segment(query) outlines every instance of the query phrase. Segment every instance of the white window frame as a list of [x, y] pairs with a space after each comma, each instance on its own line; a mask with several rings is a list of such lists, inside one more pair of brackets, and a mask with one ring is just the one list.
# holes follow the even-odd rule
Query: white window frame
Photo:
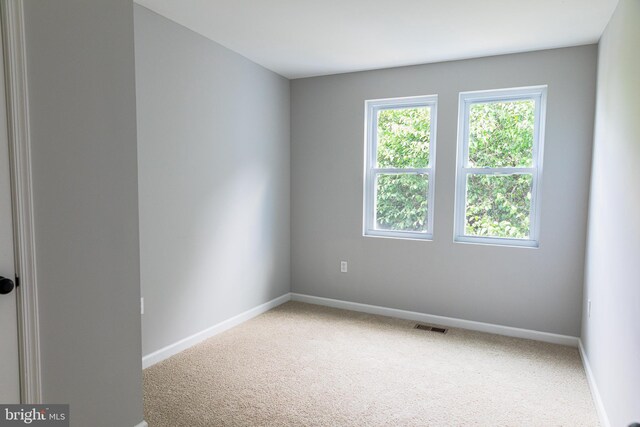
[[[368, 236], [428, 240], [433, 240], [433, 230], [435, 183], [436, 144], [437, 126], [437, 95], [428, 95], [370, 100], [365, 101], [365, 150], [363, 235]], [[430, 107], [431, 117], [431, 127], [429, 151], [429, 165], [425, 168], [377, 168], [377, 112], [381, 110], [410, 108], [413, 107]], [[376, 176], [380, 174], [427, 174], [429, 184], [427, 230], [422, 232], [391, 230], [379, 230], [375, 228]]]
[[[546, 110], [547, 85], [530, 87], [467, 92], [459, 93], [458, 153], [457, 160], [454, 241], [458, 242], [527, 247], [539, 247], [539, 241], [541, 202], [540, 191], [542, 179], [544, 136], [544, 130]], [[470, 105], [478, 103], [513, 101], [520, 100], [535, 100], [535, 108], [532, 167], [472, 168], [467, 167], [469, 138], [469, 123]], [[510, 175], [511, 174], [532, 174], [532, 183], [530, 217], [530, 231], [528, 239], [475, 236], [465, 234], [465, 225], [467, 177], [470, 174]]]

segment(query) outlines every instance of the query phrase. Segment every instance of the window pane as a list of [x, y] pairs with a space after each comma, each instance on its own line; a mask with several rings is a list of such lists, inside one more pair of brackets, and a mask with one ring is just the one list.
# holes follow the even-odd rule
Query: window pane
[[417, 168], [428, 167], [429, 161], [431, 122], [431, 107], [424, 107], [406, 108], [379, 110], [377, 117], [377, 168], [384, 168], [390, 167], [395, 168]]
[[509, 101], [471, 104], [470, 108], [469, 129], [469, 167], [533, 167], [533, 149], [535, 100], [522, 100], [520, 101]]
[[376, 180], [376, 205], [375, 209], [376, 215], [375, 227], [379, 230], [406, 231], [423, 232], [427, 231], [428, 197], [428, 175], [422, 174], [401, 174], [397, 175], [379, 174]]
[[469, 174], [467, 178], [467, 189], [465, 219], [465, 235], [478, 236], [512, 238], [528, 238], [530, 231], [530, 218], [532, 179], [532, 174], [504, 175], [487, 175]]

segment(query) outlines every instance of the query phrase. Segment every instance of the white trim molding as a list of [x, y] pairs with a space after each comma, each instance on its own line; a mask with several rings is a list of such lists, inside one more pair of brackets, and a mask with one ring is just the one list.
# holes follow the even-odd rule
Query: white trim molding
[[579, 351], [585, 371], [587, 380], [598, 415], [600, 423], [602, 427], [611, 427], [611, 425], [607, 414], [594, 376], [584, 347], [581, 339], [579, 339]]
[[214, 325], [206, 329], [160, 349], [143, 357], [142, 360], [143, 370], [189, 348], [207, 339], [234, 327], [240, 324], [272, 309], [290, 300], [292, 295], [288, 293], [246, 311]]
[[[288, 293], [219, 323], [202, 331], [143, 357], [143, 368], [147, 368], [195, 345], [209, 338], [234, 327], [291, 300], [305, 303], [403, 319], [506, 336], [564, 345], [578, 348], [584, 367], [587, 379], [602, 427], [610, 427], [610, 423], [603, 404], [581, 340], [577, 337], [486, 323], [384, 307], [295, 293]], [[147, 423], [143, 421], [135, 427], [147, 427]]]
[[147, 422], [143, 420], [143, 421], [138, 424], [135, 426], [133, 427], [148, 427], [148, 423]]
[[318, 305], [398, 318], [450, 327], [489, 333], [500, 335], [527, 339], [563, 345], [577, 347], [579, 338], [575, 337], [544, 332], [486, 323], [422, 313], [339, 300], [294, 293], [291, 293], [291, 300]]
[[20, 279], [20, 286], [17, 290], [20, 358], [21, 403], [37, 404], [42, 402], [37, 286], [35, 240], [32, 191], [29, 116], [26, 49], [24, 29], [23, 0], [3, 0], [0, 5], [0, 11], [3, 31], [5, 80], [7, 98], [9, 149], [12, 182], [16, 269], [17, 275]]
[[422, 322], [507, 336], [528, 339], [574, 347], [578, 347], [579, 338], [569, 336], [492, 324], [441, 316], [371, 305], [313, 296], [296, 293], [288, 293], [272, 300], [225, 320], [197, 333], [173, 343], [143, 357], [142, 360], [143, 370], [187, 349], [211, 337], [237, 326], [290, 300], [348, 310], [411, 320]]

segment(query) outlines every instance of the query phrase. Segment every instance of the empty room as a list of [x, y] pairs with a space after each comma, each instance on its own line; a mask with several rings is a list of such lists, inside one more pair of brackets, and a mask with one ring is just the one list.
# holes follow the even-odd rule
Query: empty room
[[640, 0], [540, 1], [347, 1], [0, 0], [3, 68], [0, 163], [0, 313], [1, 317], [0, 424], [108, 427], [305, 426], [571, 426], [640, 427], [640, 224], [640, 137], [634, 126], [640, 113]]

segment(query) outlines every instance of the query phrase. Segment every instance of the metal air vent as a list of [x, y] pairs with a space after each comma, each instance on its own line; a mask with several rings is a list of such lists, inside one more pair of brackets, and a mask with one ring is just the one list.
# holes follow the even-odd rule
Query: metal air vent
[[448, 330], [448, 329], [440, 327], [422, 324], [415, 324], [415, 329], [440, 333], [442, 334], [446, 334]]

